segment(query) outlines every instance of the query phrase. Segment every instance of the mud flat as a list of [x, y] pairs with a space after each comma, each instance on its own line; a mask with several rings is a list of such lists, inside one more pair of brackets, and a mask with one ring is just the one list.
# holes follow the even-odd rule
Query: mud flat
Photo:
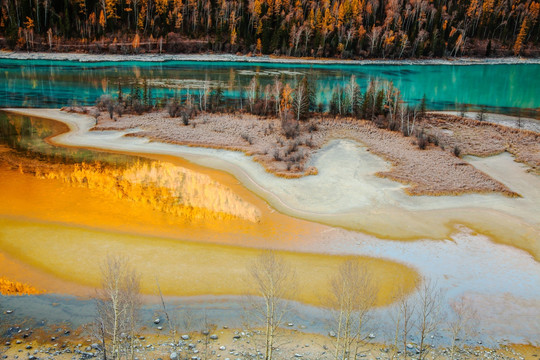
[[[527, 172], [527, 166], [515, 162], [509, 153], [483, 158], [466, 157], [469, 163], [520, 194], [521, 198], [510, 198], [500, 194], [476, 194], [435, 197], [406, 195], [403, 190], [405, 185], [375, 176], [375, 172], [387, 170], [392, 166], [355, 141], [337, 139], [315, 154], [311, 162], [320, 169], [318, 175], [294, 179], [283, 179], [270, 174], [248, 156], [239, 152], [156, 143], [142, 138], [125, 137], [125, 131], [88, 132], [95, 120], [83, 116], [55, 111], [32, 110], [24, 113], [29, 116], [48, 117], [68, 123], [72, 131], [48, 140], [69, 146], [108, 149], [124, 152], [167, 154], [182, 157], [201, 165], [229, 172], [280, 211], [299, 217], [342, 226], [338, 228], [315, 224], [301, 235], [283, 242], [278, 234], [261, 237], [248, 236], [252, 242], [243, 245], [257, 247], [272, 247], [293, 253], [295, 262], [302, 263], [304, 254], [295, 254], [308, 248], [315, 262], [329, 255], [361, 256], [388, 264], [397, 264], [434, 280], [445, 290], [450, 304], [462, 297], [475, 304], [482, 320], [481, 329], [484, 340], [508, 338], [513, 341], [534, 341], [540, 330], [537, 323], [540, 294], [539, 282], [540, 266], [533, 253], [538, 247], [538, 195], [537, 176]], [[115, 234], [88, 228], [78, 218], [73, 225], [53, 224], [45, 219], [31, 220], [3, 219], [6, 236], [0, 237], [13, 258], [23, 259], [18, 269], [26, 269], [31, 280], [30, 268], [57, 281], [66, 273], [76, 277], [92, 273], [92, 264], [87, 264], [78, 276], [73, 270], [81, 265], [70, 257], [83, 252], [88, 261], [99, 262], [101, 248], [133, 250], [138, 258], [145, 259], [154, 252], [152, 244], [167, 250], [158, 251], [144, 270], [149, 272], [163, 269], [158, 264], [174, 264], [167, 277], [174, 295], [177, 276], [198, 268], [199, 263], [180, 269], [176, 263], [183, 258], [181, 250], [171, 253], [169, 247], [190, 249], [197, 244], [125, 234], [126, 230], [118, 229]], [[222, 283], [220, 271], [240, 254], [231, 248], [234, 254], [215, 262], [219, 267], [204, 270], [199, 280]], [[56, 284], [59, 293], [68, 284], [82, 284], [89, 290], [97, 280], [95, 276], [84, 280], [78, 278], [64, 279]], [[38, 239], [42, 249], [53, 249], [50, 259], [39, 257], [39, 252], [26, 253]], [[315, 295], [307, 289], [301, 300], [310, 304]], [[56, 269], [56, 263], [67, 256], [69, 260], [62, 269]], [[348, 230], [355, 227], [364, 232], [379, 232], [378, 237]], [[182, 284], [191, 286], [193, 279], [183, 276]], [[251, 199], [262, 211], [262, 219], [266, 216], [265, 207]], [[16, 274], [26, 274], [13, 266], [7, 266]], [[332, 273], [333, 264], [326, 269], [319, 274]], [[147, 289], [151, 288], [154, 279], [149, 280]], [[419, 241], [396, 241], [383, 239], [414, 240]], [[23, 240], [18, 242], [11, 240], [16, 237]], [[528, 253], [515, 248], [527, 249]]]
[[521, 197], [513, 198], [498, 194], [467, 194], [459, 196], [409, 196], [404, 191], [405, 185], [375, 176], [378, 172], [391, 170], [391, 164], [371, 153], [367, 147], [355, 141], [343, 139], [333, 141], [313, 155], [308, 165], [318, 167], [318, 175], [292, 179], [285, 179], [272, 175], [250, 157], [240, 152], [162, 143], [125, 135], [139, 130], [121, 131], [89, 131], [95, 124], [94, 118], [55, 110], [38, 109], [28, 110], [17, 109], [12, 111], [19, 114], [49, 118], [65, 122], [72, 130], [50, 140], [61, 145], [144, 153], [152, 153], [178, 156], [201, 165], [231, 173], [249, 189], [262, 197], [274, 208], [289, 215], [309, 220], [360, 231], [379, 237], [400, 240], [431, 239], [447, 239], [455, 230], [455, 224], [462, 224], [476, 231], [487, 235], [494, 241], [514, 246], [527, 251], [536, 259], [540, 259], [540, 220], [537, 215], [540, 201], [540, 179], [537, 175], [527, 172], [528, 166], [514, 162], [508, 154], [485, 158], [465, 158], [471, 164], [480, 165], [484, 160], [492, 164], [482, 170], [511, 190], [519, 193]]

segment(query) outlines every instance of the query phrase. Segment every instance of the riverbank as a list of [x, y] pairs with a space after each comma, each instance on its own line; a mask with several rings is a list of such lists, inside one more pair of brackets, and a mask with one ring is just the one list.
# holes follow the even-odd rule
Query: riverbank
[[[426, 147], [422, 150], [417, 144], [419, 138], [402, 136], [402, 133], [379, 128], [373, 122], [348, 118], [331, 118], [318, 115], [306, 122], [298, 122], [296, 134], [288, 137], [284, 124], [277, 119], [256, 116], [242, 113], [230, 114], [200, 113], [185, 126], [179, 118], [171, 118], [166, 111], [154, 111], [140, 115], [131, 114], [117, 115], [113, 118], [95, 108], [74, 108], [74, 112], [100, 114], [92, 131], [112, 130], [129, 132], [129, 136], [146, 138], [156, 141], [188, 146], [205, 147], [243, 152], [264, 166], [269, 173], [286, 178], [295, 178], [318, 174], [318, 168], [308, 165], [313, 155], [332, 140], [337, 139], [355, 140], [366, 145], [370, 151], [393, 164], [391, 170], [378, 172], [377, 176], [401, 182], [407, 185], [405, 191], [410, 195], [456, 195], [470, 193], [498, 192], [510, 196], [520, 196], [507, 187], [463, 161], [456, 154], [456, 150], [464, 155], [490, 156], [507, 150], [537, 173], [540, 168], [540, 134], [519, 130], [509, 130], [505, 127], [444, 115], [429, 115], [417, 122], [416, 129], [425, 129]], [[493, 140], [486, 144], [487, 137]]]
[[[540, 119], [507, 115], [494, 113], [484, 113], [482, 121], [500, 125], [517, 129], [521, 129], [535, 132], [540, 134]], [[478, 112], [464, 112], [462, 116], [460, 111], [437, 111], [436, 114], [445, 114], [455, 116], [459, 116], [463, 117], [470, 119], [477, 120], [480, 116]]]
[[0, 59], [27, 60], [65, 61], [88, 62], [119, 62], [123, 61], [154, 62], [181, 61], [190, 62], [231, 62], [289, 64], [329, 64], [352, 65], [368, 65], [372, 64], [391, 65], [456, 65], [505, 64], [540, 64], [540, 58], [505, 57], [501, 58], [482, 58], [464, 57], [437, 59], [407, 59], [403, 60], [373, 59], [352, 60], [284, 57], [235, 55], [231, 54], [154, 54], [132, 55], [102, 54], [76, 53], [32, 52], [0, 51]]
[[528, 168], [515, 162], [508, 153], [488, 158], [467, 157], [464, 161], [482, 167], [482, 171], [521, 195], [521, 198], [510, 198], [495, 194], [467, 194], [459, 196], [410, 196], [403, 191], [404, 185], [375, 176], [378, 172], [391, 170], [391, 165], [355, 142], [335, 139], [317, 153], [308, 165], [319, 168], [318, 175], [292, 179], [282, 179], [266, 172], [262, 166], [243, 153], [216, 149], [183, 146], [158, 142], [151, 142], [147, 139], [128, 136], [126, 131], [90, 131], [96, 121], [92, 117], [55, 110], [35, 109], [14, 109], [9, 111], [20, 114], [54, 119], [69, 124], [71, 132], [53, 138], [55, 142], [64, 146], [81, 147], [138, 153], [154, 153], [178, 156], [200, 165], [231, 173], [249, 190], [260, 196], [278, 211], [295, 217], [364, 232], [380, 238], [402, 240], [435, 239], [439, 240], [448, 239], [455, 231], [455, 224], [463, 224], [480, 233], [489, 235], [493, 241], [511, 245], [527, 251], [536, 259], [540, 259], [539, 228], [539, 219], [535, 216], [540, 198], [540, 180], [538, 176], [527, 172]]
[[[209, 336], [202, 335], [199, 331], [187, 332], [172, 337], [165, 332], [161, 334], [145, 331], [139, 333], [136, 342], [135, 356], [142, 359], [213, 358], [255, 358], [263, 355], [264, 348], [260, 331], [256, 329], [217, 327], [212, 324]], [[71, 360], [75, 354], [86, 359], [99, 356], [101, 347], [95, 338], [86, 336], [81, 330], [66, 333], [65, 326], [48, 333], [43, 331], [31, 332], [23, 332], [29, 337], [13, 336], [5, 347], [6, 358], [15, 358], [25, 353], [30, 357], [47, 357], [60, 360]], [[298, 330], [296, 325], [291, 323], [289, 327], [282, 330], [276, 337], [275, 357], [283, 359], [298, 359], [302, 358], [328, 360], [334, 358], [335, 341], [333, 337]], [[481, 344], [470, 344], [464, 345], [459, 340], [454, 355], [462, 358], [483, 357], [495, 360], [520, 359], [536, 359], [540, 348], [527, 344], [504, 344], [492, 347]], [[358, 350], [358, 356], [368, 360], [389, 358], [396, 353], [391, 345], [367, 338]], [[448, 347], [437, 346], [429, 349], [425, 355], [427, 359], [451, 359], [452, 350]], [[410, 341], [410, 354], [416, 353], [416, 344]], [[47, 335], [54, 337], [53, 341], [47, 339]]]

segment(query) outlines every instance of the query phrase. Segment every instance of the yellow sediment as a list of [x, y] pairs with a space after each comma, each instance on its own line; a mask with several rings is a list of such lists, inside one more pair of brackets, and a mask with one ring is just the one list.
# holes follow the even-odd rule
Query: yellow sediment
[[[88, 181], [71, 180], [70, 165], [62, 165], [62, 174], [49, 169], [45, 161], [36, 173], [30, 171], [35, 164], [18, 154], [19, 165], [13, 169], [6, 166], [0, 167], [0, 183], [4, 196], [0, 206], [0, 267], [11, 280], [32, 284], [48, 292], [63, 293], [86, 296], [94, 294], [93, 288], [99, 285], [99, 265], [109, 253], [122, 253], [130, 257], [143, 275], [143, 291], [148, 294], [156, 294], [155, 275], [159, 278], [161, 287], [166, 295], [184, 296], [199, 295], [240, 295], [251, 292], [246, 280], [246, 268], [259, 253], [261, 248], [293, 249], [283, 254], [297, 269], [302, 290], [295, 293], [295, 300], [315, 305], [323, 305], [327, 280], [346, 257], [305, 253], [311, 237], [327, 229], [326, 226], [293, 218], [274, 211], [260, 198], [241, 185], [233, 176], [223, 172], [201, 167], [171, 156], [153, 155], [154, 159], [169, 162], [208, 177], [220, 184], [219, 190], [232, 192], [249, 208], [258, 208], [260, 216], [258, 222], [239, 217], [206, 218], [202, 217], [187, 218], [170, 212], [164, 212], [148, 201], [137, 201], [100, 188], [100, 183], [109, 184], [111, 177], [88, 167], [83, 173], [78, 166], [75, 178], [91, 176], [91, 192], [85, 185]], [[393, 301], [393, 290], [403, 283], [410, 292], [419, 277], [416, 271], [401, 264], [381, 259], [363, 257], [359, 259], [371, 269], [381, 287], [378, 304], [383, 305]], [[138, 167], [137, 177], [148, 177]], [[146, 172], [153, 173], [153, 168], [146, 168]]]
[[[126, 254], [142, 276], [142, 291], [147, 294], [156, 294], [156, 277], [164, 294], [180, 296], [209, 295], [236, 295], [253, 294], [253, 286], [249, 283], [248, 267], [260, 253], [258, 249], [216, 244], [205, 244], [161, 238], [105, 232], [63, 225], [30, 222], [0, 218], [0, 246], [7, 255], [60, 279], [91, 287], [99, 286], [100, 276], [100, 265], [108, 254]], [[348, 257], [280, 251], [281, 255], [295, 268], [299, 284], [293, 300], [314, 305], [323, 305], [327, 294], [328, 279], [335, 273], [339, 265]], [[384, 305], [393, 302], [396, 289], [403, 285], [406, 291], [412, 291], [418, 278], [415, 271], [403, 265], [380, 259], [356, 257], [373, 272], [374, 281], [381, 286], [376, 305]], [[46, 288], [46, 284], [39, 284]]]

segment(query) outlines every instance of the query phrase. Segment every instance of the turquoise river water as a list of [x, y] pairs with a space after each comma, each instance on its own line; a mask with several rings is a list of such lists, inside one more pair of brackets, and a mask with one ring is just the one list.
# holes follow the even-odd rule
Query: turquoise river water
[[501, 113], [517, 113], [538, 118], [540, 106], [540, 64], [484, 64], [466, 65], [378, 64], [356, 65], [252, 63], [179, 61], [169, 61], [160, 63], [127, 61], [121, 62], [85, 62], [65, 61], [0, 59], [0, 107], [58, 107], [76, 104], [83, 105], [94, 104], [97, 98], [104, 93], [116, 94], [120, 86], [125, 92], [136, 83], [142, 86], [145, 80], [153, 98], [172, 96], [182, 89], [197, 93], [205, 82], [211, 86], [221, 82], [227, 97], [237, 98], [244, 87], [257, 75], [262, 86], [271, 83], [276, 76], [282, 76], [285, 81], [293, 84], [304, 76], [308, 76], [316, 85], [318, 102], [327, 104], [334, 87], [349, 82], [351, 75], [355, 76], [362, 89], [366, 89], [370, 80], [392, 81], [401, 91], [404, 100], [413, 105], [418, 103], [425, 93], [429, 108], [435, 110], [455, 110], [466, 104], [471, 109], [477, 109], [484, 105], [489, 111]]

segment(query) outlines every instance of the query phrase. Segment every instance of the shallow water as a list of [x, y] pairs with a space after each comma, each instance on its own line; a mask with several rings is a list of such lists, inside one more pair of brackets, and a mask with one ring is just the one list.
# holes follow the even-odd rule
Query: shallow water
[[[538, 323], [540, 294], [540, 264], [529, 254], [521, 250], [513, 235], [503, 237], [510, 246], [494, 244], [493, 239], [435, 219], [446, 219], [457, 212], [451, 208], [435, 217], [430, 217], [440, 206], [431, 205], [433, 210], [410, 216], [425, 223], [424, 229], [443, 229], [440, 241], [430, 240], [401, 242], [381, 239], [361, 233], [290, 218], [277, 212], [258, 197], [244, 188], [249, 182], [246, 177], [252, 176], [273, 195], [325, 216], [334, 211], [343, 222], [366, 217], [367, 223], [381, 219], [388, 221], [399, 219], [409, 210], [429, 205], [430, 197], [411, 199], [401, 194], [401, 185], [372, 176], [386, 164], [352, 142], [337, 142], [323, 150], [313, 159], [321, 169], [320, 180], [331, 179], [338, 175], [334, 170], [340, 167], [349, 171], [333, 183], [318, 182], [320, 195], [315, 191], [317, 184], [308, 184], [318, 177], [310, 177], [297, 181], [271, 179], [245, 156], [237, 153], [148, 143], [142, 139], [121, 138], [119, 132], [87, 133], [74, 132], [50, 140], [108, 147], [114, 143], [118, 150], [147, 151], [183, 156], [207, 166], [228, 169], [243, 183], [218, 171], [206, 172], [199, 167], [193, 167], [216, 179], [220, 179], [244, 199], [261, 209], [261, 222], [250, 227], [251, 221], [236, 224], [217, 222], [217, 227], [172, 227], [154, 212], [134, 214], [128, 210], [123, 215], [133, 218], [133, 224], [121, 216], [117, 219], [125, 228], [106, 219], [109, 208], [101, 219], [95, 214], [106, 202], [97, 194], [94, 211], [81, 205], [75, 212], [70, 204], [59, 201], [52, 208], [45, 197], [38, 202], [39, 195], [27, 192], [31, 206], [23, 205], [16, 218], [5, 217], [0, 228], [5, 236], [0, 242], [9, 255], [3, 264], [9, 264], [13, 276], [26, 274], [29, 281], [38, 279], [55, 292], [64, 293], [67, 289], [82, 294], [90, 290], [97, 280], [94, 267], [101, 249], [126, 250], [146, 263], [145, 271], [159, 270], [163, 277], [163, 288], [170, 294], [179, 294], [178, 290], [206, 283], [207, 288], [202, 289], [199, 285], [186, 295], [213, 294], [242, 294], [243, 288], [230, 285], [231, 272], [240, 277], [239, 268], [231, 265], [249, 259], [251, 248], [269, 247], [292, 251], [293, 260], [302, 270], [307, 281], [319, 288], [339, 262], [340, 255], [355, 255], [378, 259], [380, 268], [395, 274], [391, 266], [405, 266], [437, 282], [446, 294], [446, 311], [451, 315], [450, 304], [462, 296], [474, 304], [482, 320], [478, 337], [485, 342], [492, 339], [508, 338], [514, 341], [534, 341], [540, 330]], [[454, 204], [462, 215], [461, 224], [478, 216], [479, 210], [465, 212], [461, 207], [469, 201], [480, 201], [479, 207], [502, 206], [501, 211], [527, 210], [534, 215], [538, 187], [527, 185], [529, 179], [520, 175], [526, 172], [507, 155], [483, 159], [469, 159], [479, 167], [524, 194], [523, 199], [507, 199], [498, 195], [456, 198]], [[50, 145], [29, 134], [51, 134], [41, 129], [42, 120], [34, 120], [36, 129], [28, 128], [16, 142], [25, 144], [24, 138], [36, 150]], [[319, 308], [298, 304], [299, 317], [314, 321], [311, 331], [324, 332]], [[485, 218], [511, 230], [527, 229], [508, 216], [494, 217], [497, 213], [488, 212]], [[522, 214], [525, 226], [529, 221], [529, 234], [538, 246], [538, 228], [533, 217]], [[380, 209], [369, 212], [365, 210], [377, 203], [403, 206], [393, 215]], [[353, 198], [365, 211], [352, 212], [354, 218], [342, 215], [352, 208], [347, 205], [347, 194], [355, 194]], [[199, 242], [241, 245], [242, 249], [227, 248], [224, 257], [223, 247], [183, 242], [186, 237]], [[238, 305], [227, 306], [227, 310], [220, 315], [225, 320], [239, 316]], [[317, 294], [307, 287], [300, 299], [305, 303], [312, 303]], [[177, 261], [186, 252], [191, 254], [187, 267], [178, 267]], [[210, 259], [214, 267], [198, 268], [199, 259]], [[350, 164], [342, 153], [354, 154], [359, 163]], [[132, 225], [143, 218], [143, 223], [150, 227], [150, 231]], [[35, 177], [28, 184], [40, 193], [48, 193], [39, 189]], [[212, 297], [195, 306], [205, 306], [220, 298]], [[36, 309], [44, 309], [41, 296], [36, 298]], [[53, 224], [43, 209], [48, 209], [57, 220]], [[337, 190], [337, 183], [340, 191], [328, 197], [325, 188]], [[81, 255], [90, 262], [77, 262], [74, 254]], [[152, 279], [146, 279], [147, 293], [151, 293]], [[513, 169], [511, 178], [503, 174], [509, 167]], [[88, 193], [84, 206], [93, 206]], [[385, 309], [377, 311], [384, 323]], [[67, 197], [74, 200], [85, 193], [83, 188], [81, 194]], [[24, 306], [12, 297], [13, 306]], [[67, 189], [54, 187], [51, 194]], [[198, 269], [195, 277], [187, 276], [194, 269]], [[306, 191], [317, 195], [311, 199], [306, 196]], [[331, 206], [325, 210], [322, 205], [326, 200]], [[410, 277], [399, 281], [408, 284], [412, 281]], [[43, 258], [38, 255], [48, 251], [50, 255]], [[231, 171], [235, 166], [242, 168], [240, 172]], [[286, 188], [284, 183], [291, 184], [294, 191]], [[87, 216], [77, 216], [77, 211], [85, 212]], [[385, 227], [400, 229], [394, 223]], [[118, 162], [118, 167], [125, 166], [125, 162]], [[21, 178], [30, 175], [17, 173]], [[11, 174], [16, 183], [20, 179]], [[346, 186], [346, 178], [353, 181]], [[313, 262], [318, 264], [315, 272]], [[69, 312], [62, 315], [69, 318]]]
[[429, 108], [435, 110], [458, 110], [462, 104], [469, 104], [473, 110], [485, 105], [493, 112], [516, 113], [519, 108], [524, 116], [539, 117], [540, 97], [537, 81], [540, 76], [540, 64], [481, 64], [464, 66], [460, 65], [430, 65], [408, 64], [401, 65], [379, 64], [362, 65], [237, 63], [231, 62], [170, 61], [161, 63], [132, 61], [85, 63], [70, 61], [24, 60], [0, 59], [0, 107], [60, 107], [75, 104], [84, 105], [93, 104], [100, 95], [111, 92], [116, 93], [120, 86], [126, 93], [133, 84], [143, 85], [145, 78], [152, 97], [174, 96], [180, 89], [190, 89], [195, 94], [205, 82], [211, 85], [222, 84], [227, 97], [238, 97], [241, 89], [249, 83], [254, 75], [258, 75], [261, 84], [265, 85], [273, 81], [274, 77], [282, 77], [286, 82], [294, 83], [306, 75], [315, 83], [318, 101], [327, 104], [336, 85], [342, 85], [349, 81], [351, 75], [355, 75], [361, 88], [365, 90], [370, 80], [391, 81], [399, 88], [405, 101], [414, 105], [426, 94]]

